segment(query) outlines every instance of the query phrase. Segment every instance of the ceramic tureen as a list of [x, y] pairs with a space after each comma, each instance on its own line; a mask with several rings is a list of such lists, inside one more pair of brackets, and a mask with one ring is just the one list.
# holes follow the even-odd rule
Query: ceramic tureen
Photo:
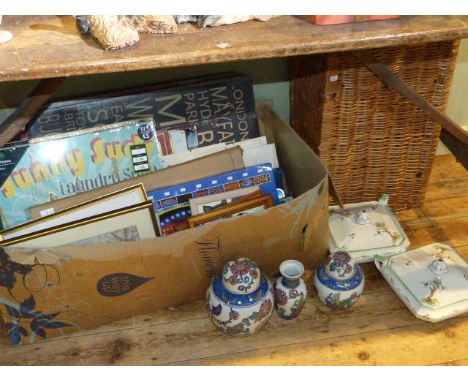
[[349, 254], [345, 252], [336, 252], [329, 255], [326, 261], [317, 268], [314, 279], [314, 283], [317, 290], [318, 296], [322, 303], [335, 310], [340, 310], [349, 308], [357, 302], [363, 291], [365, 281], [363, 272], [359, 265], [355, 263]]
[[338, 206], [331, 206], [329, 212], [329, 222], [330, 234], [329, 249], [331, 253], [338, 251], [343, 251], [348, 253], [356, 263], [368, 262], [372, 262], [375, 255], [386, 256], [405, 252], [410, 243], [404, 231], [392, 211], [387, 205], [388, 201], [388, 196], [384, 194], [379, 201], [347, 204], [343, 210]]
[[389, 284], [414, 315], [420, 319], [432, 322], [437, 322], [464, 313], [468, 311], [468, 266], [461, 256], [452, 248], [447, 245], [436, 243], [405, 253], [385, 258], [377, 256], [375, 260], [375, 264]]
[[269, 319], [273, 311], [274, 301], [273, 288], [267, 277], [261, 273], [256, 263], [246, 258], [241, 258], [228, 262], [220, 273], [214, 277], [206, 295], [206, 301], [208, 313], [215, 326], [224, 333], [230, 335], [246, 335], [258, 333]]

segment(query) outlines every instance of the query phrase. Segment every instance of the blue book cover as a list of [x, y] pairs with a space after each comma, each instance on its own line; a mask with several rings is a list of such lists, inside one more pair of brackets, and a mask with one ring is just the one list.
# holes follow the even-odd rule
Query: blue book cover
[[105, 186], [161, 169], [163, 165], [161, 159], [161, 152], [153, 122], [148, 120], [119, 123], [67, 134], [53, 136], [31, 141], [14, 168], [8, 168], [9, 174], [3, 178], [0, 195], [0, 212], [4, 229], [29, 221], [31, 217], [29, 209], [33, 206]]
[[164, 232], [164, 226], [167, 224], [176, 224], [183, 221], [190, 216], [189, 200], [193, 198], [230, 191], [246, 187], [259, 186], [264, 194], [272, 194], [275, 206], [279, 201], [273, 169], [271, 164], [267, 163], [261, 165], [253, 166], [243, 169], [211, 177], [151, 191], [147, 191], [148, 197], [153, 203], [154, 209], [158, 218], [161, 230]]

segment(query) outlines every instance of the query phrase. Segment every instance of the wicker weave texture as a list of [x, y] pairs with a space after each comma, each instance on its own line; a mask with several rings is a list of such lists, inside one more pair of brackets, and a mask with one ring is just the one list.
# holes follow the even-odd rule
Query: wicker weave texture
[[[385, 87], [372, 72], [350, 52], [327, 55], [325, 59], [311, 56], [309, 66], [317, 70], [311, 80], [322, 82], [311, 85], [305, 95], [321, 102], [310, 118], [298, 118], [298, 105], [293, 101], [292, 124], [316, 151], [327, 166], [333, 178], [339, 194], [345, 203], [378, 200], [383, 193], [390, 194], [390, 205], [396, 211], [417, 207], [423, 202], [440, 132], [440, 125], [433, 122], [408, 101], [396, 92]], [[373, 54], [412, 88], [442, 111], [446, 109], [459, 41], [446, 41], [422, 45], [395, 47], [372, 50]], [[301, 88], [304, 84], [304, 77], [296, 76], [297, 80], [292, 82], [292, 97], [300, 98]]]

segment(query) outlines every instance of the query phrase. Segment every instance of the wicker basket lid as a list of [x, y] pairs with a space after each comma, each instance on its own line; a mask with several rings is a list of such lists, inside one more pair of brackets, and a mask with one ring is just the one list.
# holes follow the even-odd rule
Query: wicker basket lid
[[359, 263], [373, 261], [373, 256], [378, 255], [384, 256], [404, 252], [409, 245], [409, 241], [401, 226], [393, 213], [387, 205], [388, 198], [385, 194], [379, 201], [349, 204], [345, 205], [343, 210], [337, 206], [330, 207], [329, 225], [330, 229], [330, 239], [329, 248], [331, 253], [341, 251], [349, 253], [353, 260]]

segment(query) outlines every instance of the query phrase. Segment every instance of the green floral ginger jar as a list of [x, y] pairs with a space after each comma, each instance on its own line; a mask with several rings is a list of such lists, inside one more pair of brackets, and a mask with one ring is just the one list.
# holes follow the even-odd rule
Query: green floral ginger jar
[[334, 310], [341, 310], [349, 308], [357, 302], [363, 291], [365, 281], [364, 274], [360, 266], [356, 264], [349, 254], [343, 251], [338, 251], [329, 255], [325, 263], [320, 265], [317, 269], [315, 274], [314, 281], [318, 296], [322, 303]]

